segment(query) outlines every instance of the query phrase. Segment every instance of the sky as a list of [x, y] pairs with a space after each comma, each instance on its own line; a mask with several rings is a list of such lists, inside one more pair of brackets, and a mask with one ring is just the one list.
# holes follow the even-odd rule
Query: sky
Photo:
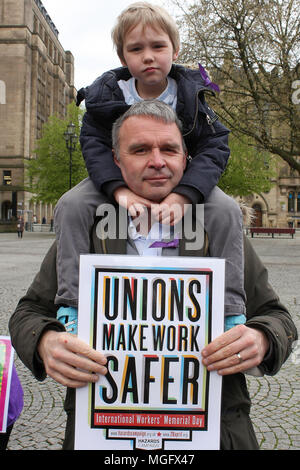
[[[92, 83], [96, 78], [104, 72], [113, 68], [119, 67], [120, 63], [111, 41], [111, 31], [120, 12], [136, 0], [42, 0], [43, 4], [59, 32], [59, 40], [63, 48], [72, 52], [75, 62], [75, 86], [77, 90]], [[166, 1], [162, 0], [150, 0], [151, 3], [163, 6], [167, 5]]]

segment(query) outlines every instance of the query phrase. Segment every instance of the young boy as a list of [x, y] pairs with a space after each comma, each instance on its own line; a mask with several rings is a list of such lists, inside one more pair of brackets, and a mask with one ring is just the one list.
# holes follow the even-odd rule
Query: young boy
[[[136, 195], [126, 187], [119, 169], [113, 162], [111, 143], [111, 130], [113, 122], [135, 102], [154, 98], [165, 102], [174, 108], [183, 124], [183, 135], [191, 158], [181, 182], [163, 202], [160, 207], [176, 205], [182, 209], [171, 223], [176, 223], [184, 215], [184, 204], [205, 203], [205, 227], [210, 243], [210, 256], [226, 258], [225, 317], [225, 330], [245, 321], [245, 301], [243, 271], [243, 246], [242, 213], [234, 200], [215, 187], [226, 166], [229, 157], [228, 140], [228, 131], [218, 120], [214, 112], [206, 105], [204, 91], [209, 91], [199, 71], [190, 70], [172, 63], [178, 58], [180, 41], [176, 24], [166, 11], [160, 7], [139, 1], [131, 5], [121, 13], [112, 32], [113, 41], [123, 67], [105, 73], [88, 88], [80, 90], [78, 94], [78, 104], [85, 98], [86, 108], [80, 139], [82, 150], [90, 177], [62, 196], [55, 209], [55, 222], [58, 250], [58, 290], [55, 303], [62, 306], [58, 312], [58, 317], [66, 326], [68, 331], [77, 333], [78, 271], [80, 253], [88, 253], [90, 247], [89, 238], [101, 191], [106, 193], [108, 197], [127, 207], [131, 215], [136, 215], [135, 207], [141, 205], [150, 206], [151, 202]], [[165, 213], [161, 211], [160, 220], [164, 222]]]

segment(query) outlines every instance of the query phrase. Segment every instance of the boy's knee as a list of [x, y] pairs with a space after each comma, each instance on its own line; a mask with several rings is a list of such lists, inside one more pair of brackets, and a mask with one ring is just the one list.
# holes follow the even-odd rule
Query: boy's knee
[[223, 192], [219, 191], [213, 194], [209, 199], [206, 205], [208, 210], [218, 216], [222, 217], [222, 219], [225, 215], [231, 218], [236, 219], [240, 219], [242, 216], [242, 211], [238, 203], [234, 199]]
[[57, 203], [54, 211], [55, 217], [59, 217], [62, 214], [65, 218], [70, 216], [75, 215], [81, 212], [83, 208], [83, 203], [82, 196], [78, 192], [70, 190], [61, 197]]
[[59, 233], [63, 227], [83, 227], [86, 225], [90, 226], [90, 220], [93, 216], [85, 200], [82, 196], [79, 191], [70, 190], [63, 195], [57, 203], [54, 212], [54, 224], [56, 232]]
[[224, 213], [225, 212], [232, 215], [232, 217], [237, 218], [241, 218], [242, 214], [241, 208], [240, 207], [238, 203], [231, 197], [225, 194], [225, 197], [221, 198], [219, 202], [219, 209], [220, 213]]

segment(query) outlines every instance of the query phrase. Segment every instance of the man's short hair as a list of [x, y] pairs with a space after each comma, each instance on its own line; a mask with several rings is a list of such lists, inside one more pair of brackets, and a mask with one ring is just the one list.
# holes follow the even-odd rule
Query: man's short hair
[[[120, 130], [125, 120], [133, 116], [140, 116], [153, 118], [166, 124], [171, 124], [175, 123], [182, 136], [182, 128], [182, 124], [178, 117], [176, 113], [170, 106], [163, 102], [158, 100], [145, 100], [134, 104], [122, 115], [114, 122], [112, 129], [112, 146], [114, 150], [117, 160], [119, 157], [120, 141], [119, 143]], [[182, 138], [182, 142], [183, 152], [186, 152], [186, 146], [183, 137]]]
[[125, 62], [123, 53], [124, 41], [126, 34], [135, 27], [140, 24], [145, 28], [146, 26], [150, 26], [154, 28], [161, 28], [169, 37], [173, 47], [173, 51], [178, 52], [180, 45], [180, 38], [178, 29], [175, 21], [163, 7], [145, 2], [137, 2], [130, 5], [118, 16], [116, 24], [113, 29], [111, 34], [113, 43], [116, 49], [118, 55], [121, 61]]

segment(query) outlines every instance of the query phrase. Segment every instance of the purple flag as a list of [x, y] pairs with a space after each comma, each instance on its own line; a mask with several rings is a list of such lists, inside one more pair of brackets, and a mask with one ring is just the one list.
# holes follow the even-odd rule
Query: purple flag
[[198, 64], [200, 73], [204, 81], [205, 86], [207, 86], [218, 92], [220, 92], [219, 86], [211, 81], [206, 71], [203, 66], [199, 63]]

